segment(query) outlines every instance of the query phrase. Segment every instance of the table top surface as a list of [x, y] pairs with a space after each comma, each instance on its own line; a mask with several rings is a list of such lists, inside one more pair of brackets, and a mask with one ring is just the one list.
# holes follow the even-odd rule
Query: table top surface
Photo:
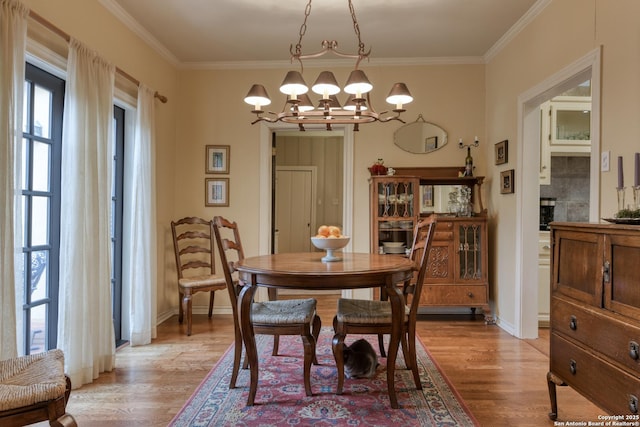
[[384, 255], [365, 253], [342, 253], [338, 255], [342, 260], [322, 263], [321, 258], [326, 254], [322, 252], [301, 252], [299, 253], [289, 253], [265, 255], [246, 258], [235, 266], [239, 271], [249, 273], [265, 273], [301, 275], [347, 275], [352, 274], [375, 273], [403, 272], [413, 267], [413, 262], [403, 255]]

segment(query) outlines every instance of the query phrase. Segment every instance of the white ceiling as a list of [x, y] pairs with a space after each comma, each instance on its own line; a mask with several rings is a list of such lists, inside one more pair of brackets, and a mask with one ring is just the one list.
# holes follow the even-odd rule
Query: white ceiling
[[[297, 43], [308, 0], [100, 0], [102, 4], [170, 61], [182, 65], [208, 65], [270, 61], [286, 61], [290, 60], [289, 47]], [[532, 10], [543, 0], [352, 0], [365, 49], [371, 49], [371, 60], [402, 61], [431, 59], [482, 58]], [[322, 39], [337, 40], [340, 50], [346, 53], [357, 53], [357, 40], [350, 14], [347, 0], [316, 0], [312, 4], [302, 45], [303, 55], [320, 51]]]

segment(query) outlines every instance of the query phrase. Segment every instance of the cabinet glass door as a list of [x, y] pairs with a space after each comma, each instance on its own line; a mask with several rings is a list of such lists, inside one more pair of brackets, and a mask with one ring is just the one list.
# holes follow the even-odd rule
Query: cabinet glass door
[[590, 103], [576, 102], [554, 102], [552, 108], [554, 110], [552, 116], [552, 135], [551, 144], [572, 145], [590, 145], [590, 130], [591, 112]]
[[377, 182], [378, 236], [379, 252], [387, 254], [404, 254], [412, 241], [415, 214], [414, 195], [416, 184], [412, 181], [404, 181], [400, 179], [390, 179], [392, 180]]
[[481, 224], [473, 223], [464, 223], [459, 225], [459, 271], [459, 277], [463, 280], [478, 280], [482, 279], [482, 259]]

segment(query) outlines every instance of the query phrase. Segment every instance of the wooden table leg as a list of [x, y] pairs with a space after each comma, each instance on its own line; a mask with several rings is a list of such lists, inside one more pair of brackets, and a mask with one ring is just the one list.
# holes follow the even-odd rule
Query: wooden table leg
[[388, 392], [391, 406], [394, 410], [399, 408], [395, 389], [395, 368], [399, 344], [402, 337], [404, 321], [404, 300], [401, 292], [393, 281], [391, 277], [387, 277], [385, 285], [392, 308], [392, 332], [387, 357], [387, 374]]
[[[253, 326], [250, 319], [251, 313], [251, 309], [253, 298], [257, 288], [256, 283], [245, 286], [241, 290], [237, 304], [239, 313], [241, 330], [246, 352], [246, 356], [249, 362], [250, 376], [250, 387], [247, 402], [247, 406], [253, 406], [257, 390], [258, 378], [258, 357]], [[256, 279], [252, 276], [252, 282]]]

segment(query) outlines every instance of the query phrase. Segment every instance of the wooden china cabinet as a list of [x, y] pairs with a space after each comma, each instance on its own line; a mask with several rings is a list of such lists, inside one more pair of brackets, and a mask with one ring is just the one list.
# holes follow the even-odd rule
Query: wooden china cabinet
[[[414, 225], [421, 216], [438, 214], [438, 222], [430, 254], [427, 275], [420, 300], [420, 307], [470, 307], [473, 313], [478, 307], [482, 308], [486, 323], [495, 323], [488, 304], [487, 217], [482, 204], [480, 189], [484, 177], [459, 177], [460, 167], [412, 168], [399, 168], [393, 176], [371, 176], [370, 181], [370, 224], [371, 228], [370, 245], [371, 252], [386, 254], [403, 254], [412, 241]], [[463, 214], [452, 212], [452, 193], [457, 195], [461, 188], [470, 188], [471, 205], [477, 208]]]

